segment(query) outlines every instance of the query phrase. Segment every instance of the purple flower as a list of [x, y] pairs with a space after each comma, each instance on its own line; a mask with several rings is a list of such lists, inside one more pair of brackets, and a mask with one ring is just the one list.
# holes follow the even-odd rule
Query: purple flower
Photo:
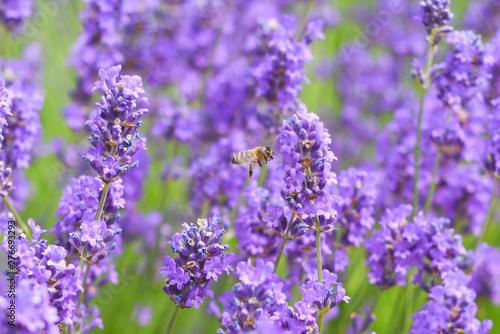
[[[11, 307], [10, 299], [5, 296], [0, 296], [0, 306], [2, 315], [2, 319], [0, 323], [0, 327], [7, 332], [9, 331], [19, 333], [39, 333], [56, 334], [60, 333], [60, 329], [58, 325], [60, 321], [57, 308], [53, 304], [47, 285], [32, 279], [22, 279], [17, 283], [16, 290], [16, 301], [15, 306], [16, 310], [15, 319], [9, 319], [10, 311], [7, 307]], [[6, 322], [13, 321], [15, 328]]]
[[371, 283], [377, 284], [384, 288], [390, 287], [395, 284], [406, 286], [407, 272], [414, 266], [418, 268], [418, 272], [413, 282], [420, 284], [427, 291], [434, 285], [450, 273], [458, 270], [467, 268], [467, 252], [462, 243], [461, 235], [454, 234], [450, 221], [444, 218], [438, 219], [427, 219], [421, 214], [414, 218], [414, 222], [408, 222], [407, 218], [411, 212], [411, 205], [402, 205], [392, 210], [387, 209], [380, 222], [380, 231], [374, 230], [372, 238], [366, 241], [366, 248], [369, 253], [368, 259], [366, 263], [370, 268], [369, 278]]
[[496, 110], [489, 116], [488, 121], [488, 132], [489, 138], [486, 143], [484, 162], [485, 167], [488, 172], [492, 173], [495, 177], [500, 178], [500, 99], [498, 99], [498, 103], [496, 106]]
[[94, 90], [100, 90], [103, 94], [101, 101], [97, 103], [98, 109], [87, 123], [92, 131], [92, 135], [89, 139], [93, 147], [89, 148], [88, 154], [84, 158], [89, 161], [92, 167], [104, 182], [109, 183], [128, 173], [133, 168], [138, 166], [139, 160], [133, 161], [133, 156], [140, 150], [146, 149], [146, 138], [141, 138], [136, 128], [142, 126], [142, 116], [149, 111], [141, 107], [147, 105], [148, 101], [140, 77], [127, 75], [118, 77], [122, 66], [118, 65], [107, 70], [99, 70], [100, 81], [95, 82]]
[[472, 263], [471, 280], [468, 285], [468, 287], [474, 290], [478, 296], [486, 297], [497, 305], [500, 304], [500, 249], [489, 246], [485, 243], [482, 243], [472, 257]]
[[225, 232], [220, 218], [214, 216], [211, 220], [199, 219], [196, 225], [183, 223], [183, 232], [174, 234], [170, 243], [172, 251], [180, 255], [176, 257], [164, 256], [164, 264], [161, 268], [163, 277], [166, 277], [163, 289], [178, 306], [184, 308], [193, 306], [197, 309], [203, 301], [203, 297], [208, 296], [213, 298], [213, 291], [209, 290], [212, 280], [217, 280], [224, 270], [229, 276], [229, 271], [233, 271], [232, 263], [235, 258], [235, 253], [224, 253], [229, 249], [229, 245], [219, 245], [220, 239]]
[[477, 333], [488, 333], [492, 326], [492, 322], [486, 318], [482, 323], [475, 316], [477, 312], [477, 306], [474, 302], [476, 294], [473, 290], [467, 287], [470, 277], [459, 271], [449, 273], [445, 278], [442, 285], [437, 285], [432, 288], [429, 294], [430, 301], [411, 317], [414, 321], [413, 326], [409, 333], [415, 334], [426, 333], [445, 332], [456, 333], [454, 332]]
[[[29, 45], [24, 51], [23, 59], [7, 60], [0, 59], [0, 81], [4, 80], [5, 86], [3, 94], [5, 99], [5, 89], [8, 93], [7, 104], [10, 109], [10, 114], [6, 114], [7, 118], [7, 122], [6, 126], [2, 126], [2, 133], [4, 140], [2, 145], [3, 149], [0, 156], [7, 166], [14, 168], [28, 168], [31, 160], [31, 155], [36, 142], [40, 141], [41, 133], [41, 128], [39, 116], [39, 112], [43, 104], [43, 98], [40, 87], [38, 85], [38, 74], [40, 65], [41, 49], [35, 45]], [[4, 73], [9, 75], [4, 77]]]
[[114, 229], [109, 227], [103, 219], [95, 220], [95, 212], [85, 212], [79, 222], [81, 231], [69, 233], [69, 241], [81, 256], [85, 254], [87, 260], [89, 261], [95, 258], [102, 258], [108, 254], [112, 250], [117, 246], [114, 240], [115, 235], [120, 234], [121, 230], [120, 228]]
[[308, 23], [304, 40], [296, 42], [295, 21], [293, 17], [284, 17], [280, 20], [275, 18], [259, 21], [259, 28], [256, 34], [253, 51], [255, 58], [252, 72], [255, 83], [254, 92], [256, 97], [262, 97], [280, 113], [287, 114], [296, 108], [298, 95], [302, 88], [302, 84], [310, 82], [306, 76], [305, 64], [310, 62], [313, 57], [307, 46], [314, 38], [324, 38], [321, 32], [322, 24], [317, 21]]
[[425, 28], [430, 39], [429, 42], [433, 45], [439, 43], [442, 35], [452, 30], [452, 28], [449, 24], [454, 16], [450, 9], [450, 0], [421, 0], [420, 3], [421, 10], [420, 19]]
[[[35, 225], [37, 224], [31, 219], [27, 222], [33, 230], [33, 239], [30, 243], [23, 235], [16, 239], [16, 252], [13, 257], [17, 259], [18, 263], [18, 273], [15, 277], [17, 283], [30, 280], [36, 281], [38, 284], [45, 285], [48, 291], [51, 304], [56, 310], [58, 318], [57, 323], [63, 322], [69, 325], [73, 325], [74, 315], [78, 294], [83, 291], [81, 279], [81, 268], [65, 262], [68, 251], [62, 247], [53, 245], [47, 245], [47, 241], [43, 239], [39, 240], [40, 235], [46, 231]], [[9, 238], [5, 235], [1, 249], [9, 254]]]
[[[43, 98], [39, 84], [41, 49], [32, 43], [25, 48], [21, 59], [4, 59], [0, 57], [0, 170], [0, 193], [2, 197], [9, 195], [14, 206], [18, 209], [22, 208], [24, 201], [29, 194], [24, 192], [29, 184], [25, 181], [21, 169], [27, 169], [30, 164], [35, 145], [41, 138], [41, 128], [39, 112], [43, 104]], [[10, 0], [6, 6], [13, 6]], [[2, 10], [0, 5], [0, 18]]]
[[[236, 284], [233, 288], [223, 304], [223, 311], [221, 323], [227, 330], [227, 333], [235, 333], [250, 332], [258, 329], [262, 326], [267, 326], [280, 318], [277, 313], [287, 311], [286, 297], [282, 290], [283, 284], [274, 272], [274, 265], [270, 262], [265, 262], [261, 259], [257, 259], [255, 267], [251, 265], [251, 260], [239, 262], [236, 268], [236, 275], [239, 276], [241, 282]], [[225, 333], [220, 328], [218, 333]]]
[[319, 314], [325, 314], [329, 312], [331, 307], [332, 308], [337, 305], [342, 301], [348, 303], [350, 299], [347, 295], [342, 283], [337, 282], [337, 275], [328, 271], [329, 270], [323, 269], [323, 282], [319, 282], [316, 280], [312, 279], [301, 285], [300, 290], [303, 296], [303, 300], [316, 308]]
[[304, 104], [300, 104], [296, 114], [282, 124], [282, 130], [277, 139], [283, 158], [283, 163], [281, 167], [285, 173], [285, 179], [286, 189], [282, 189], [282, 196], [290, 209], [311, 229], [319, 229], [323, 231], [330, 231], [334, 229], [333, 225], [337, 217], [337, 212], [334, 208], [335, 198], [330, 189], [332, 185], [336, 183], [336, 176], [332, 169], [332, 163], [337, 159], [329, 147], [332, 139], [317, 115], [308, 112]]
[[34, 4], [32, 0], [3, 0], [0, 9], [0, 22], [6, 26], [10, 29], [17, 33], [21, 32], [24, 22], [32, 16], [34, 11]]
[[[238, 216], [235, 221], [235, 235], [238, 239], [238, 248], [248, 256], [256, 256], [271, 260], [274, 259], [282, 240], [279, 236], [283, 237], [287, 228], [287, 220], [284, 215], [282, 204], [282, 199], [280, 193], [280, 182], [277, 181], [282, 179], [281, 174], [275, 171], [269, 171], [266, 184], [258, 188], [256, 180], [252, 180], [248, 186], [244, 190], [243, 197], [249, 206], [241, 206], [238, 212]], [[282, 221], [284, 218], [285, 223], [277, 223]], [[293, 234], [289, 236], [293, 239]]]
[[4, 138], [2, 134], [2, 129], [8, 124], [7, 121], [7, 117], [12, 115], [10, 108], [8, 104], [9, 93], [6, 91], [5, 87], [5, 83], [3, 79], [0, 79], [0, 149], [2, 149], [2, 145]]
[[359, 334], [363, 333], [370, 334], [377, 334], [374, 332], [367, 332], [367, 330], [375, 319], [375, 315], [370, 311], [372, 311], [369, 306], [365, 306], [362, 312], [357, 312], [351, 315], [351, 327], [347, 330], [346, 334]]
[[[69, 183], [64, 190], [55, 216], [61, 218], [56, 223], [51, 231], [56, 234], [60, 245], [66, 245], [68, 232], [73, 232], [79, 229], [84, 213], [96, 213], [104, 182], [97, 178], [86, 175], [82, 175], [77, 178], [70, 179]], [[111, 183], [106, 199], [103, 211], [103, 218], [111, 223], [113, 215], [125, 206], [124, 193], [124, 187], [121, 179]]]
[[152, 310], [150, 306], [146, 306], [137, 304], [134, 308], [133, 315], [137, 324], [141, 327], [145, 327], [149, 325], [152, 319]]
[[375, 212], [375, 203], [378, 195], [377, 186], [379, 181], [377, 177], [376, 173], [370, 173], [350, 167], [348, 170], [340, 172], [338, 180], [338, 204], [337, 208], [338, 216], [337, 221], [341, 227], [341, 231], [335, 231], [336, 234], [342, 232], [342, 244], [347, 246], [352, 245], [358, 247], [364, 242], [364, 237], [373, 227], [375, 223], [373, 216]]
[[481, 92], [485, 90], [489, 85], [488, 81], [490, 77], [490, 70], [495, 61], [493, 48], [490, 44], [482, 45], [481, 36], [471, 31], [454, 31], [448, 34], [446, 41], [451, 47], [444, 61], [437, 66], [441, 70], [434, 80], [438, 91], [438, 97], [443, 103], [446, 106], [458, 108], [457, 112], [460, 112], [472, 98], [477, 97], [481, 98]]
[[500, 3], [496, 0], [478, 0], [470, 3], [465, 13], [464, 21], [468, 29], [471, 29], [480, 34], [486, 37], [494, 35], [498, 30], [498, 25], [496, 24], [500, 18]]

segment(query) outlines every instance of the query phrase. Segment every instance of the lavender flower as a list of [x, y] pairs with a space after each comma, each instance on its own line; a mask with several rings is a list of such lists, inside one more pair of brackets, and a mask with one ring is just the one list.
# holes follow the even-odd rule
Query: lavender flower
[[249, 256], [257, 256], [269, 259], [275, 256], [278, 250], [279, 244], [281, 240], [278, 235], [268, 228], [269, 224], [266, 225], [266, 221], [270, 221], [266, 211], [266, 206], [272, 206], [272, 195], [275, 197], [279, 196], [279, 188], [271, 194], [269, 190], [263, 187], [257, 187], [257, 181], [252, 181], [244, 191], [243, 197], [248, 204], [248, 207], [239, 207], [238, 216], [235, 221], [235, 236], [238, 237], [238, 248]]
[[213, 291], [209, 290], [212, 280], [218, 281], [218, 276], [225, 271], [229, 276], [229, 272], [234, 270], [231, 264], [235, 258], [235, 253], [223, 253], [229, 249], [229, 245], [219, 245], [220, 237], [226, 233], [219, 218], [214, 216], [211, 220], [199, 219], [196, 225], [183, 223], [183, 232], [174, 234], [171, 241], [173, 253], [178, 253], [179, 257], [173, 258], [169, 256], [164, 257], [165, 265], [161, 267], [163, 276], [167, 277], [163, 289], [177, 305], [184, 308], [193, 306], [197, 309], [203, 301], [203, 297], [208, 296], [213, 298]]
[[350, 316], [352, 321], [351, 326], [346, 333], [349, 334], [359, 334], [363, 333], [370, 334], [377, 334], [374, 332], [368, 332], [367, 330], [372, 322], [375, 320], [375, 315], [370, 311], [372, 311], [369, 306], [365, 306], [362, 312], [356, 312]]
[[98, 111], [92, 115], [88, 123], [93, 134], [89, 139], [92, 145], [85, 157], [104, 182], [109, 183], [128, 173], [133, 168], [138, 166], [138, 160], [133, 161], [133, 156], [140, 150], [146, 149], [146, 138], [141, 138], [136, 128], [142, 126], [141, 117], [149, 111], [140, 107], [148, 103], [141, 78], [137, 76], [119, 76], [121, 80], [117, 81], [121, 67], [120, 65], [105, 70], [101, 69], [99, 73], [101, 80], [95, 83], [94, 90], [99, 90], [105, 94], [98, 103]]
[[[38, 284], [45, 285], [49, 296], [51, 305], [55, 308], [58, 319], [57, 323], [62, 322], [72, 326], [75, 314], [76, 298], [80, 291], [83, 291], [81, 279], [81, 267], [76, 267], [72, 264], [67, 264], [65, 259], [68, 253], [68, 251], [62, 247], [53, 245], [47, 245], [47, 241], [43, 239], [39, 240], [41, 234], [46, 231], [37, 226], [31, 218], [28, 222], [33, 231], [33, 238], [30, 243], [23, 235], [16, 239], [16, 252], [14, 256], [18, 262], [18, 273], [16, 276], [16, 282], [22, 282], [26, 280], [32, 280], [37, 282]], [[9, 238], [5, 235], [1, 249], [9, 254]]]
[[[82, 175], [77, 178], [70, 179], [69, 183], [64, 190], [55, 216], [61, 218], [56, 223], [51, 231], [58, 237], [58, 242], [63, 246], [67, 240], [67, 234], [79, 229], [81, 221], [85, 213], [96, 213], [104, 182], [97, 178], [85, 175]], [[121, 179], [111, 183], [104, 207], [103, 214], [105, 220], [108, 221], [117, 211], [125, 206], [124, 193], [124, 188]]]
[[[8, 308], [12, 306], [9, 299], [5, 296], [0, 296], [0, 311], [2, 314], [2, 319], [0, 322], [0, 327], [3, 332], [28, 333], [39, 333], [56, 334], [60, 333], [58, 310], [53, 304], [52, 306], [53, 301], [50, 296], [49, 290], [46, 284], [37, 282], [37, 280], [29, 279], [23, 279], [18, 282], [16, 288], [15, 319], [9, 319], [10, 311]], [[15, 327], [6, 322], [12, 321]]]
[[453, 31], [448, 36], [446, 41], [451, 47], [444, 62], [438, 66], [442, 69], [435, 79], [439, 99], [445, 104], [443, 105], [453, 107], [458, 106], [460, 112], [472, 98], [477, 97], [481, 98], [481, 92], [487, 88], [490, 75], [489, 71], [495, 60], [492, 47], [489, 44], [483, 45], [480, 36], [471, 31]]
[[421, 10], [420, 19], [426, 29], [429, 41], [433, 45], [437, 44], [441, 39], [443, 34], [450, 32], [452, 28], [449, 24], [454, 16], [450, 9], [450, 0], [422, 0], [420, 3]]
[[285, 17], [280, 20], [275, 19], [263, 20], [259, 21], [259, 29], [255, 37], [255, 46], [253, 51], [256, 55], [252, 71], [255, 82], [255, 97], [262, 97], [269, 103], [275, 106], [280, 113], [287, 114], [296, 107], [298, 94], [302, 89], [302, 84], [307, 81], [305, 64], [312, 60], [312, 54], [306, 45], [316, 38], [324, 38], [321, 32], [321, 26], [308, 24], [308, 31], [303, 42], [295, 42], [295, 21], [293, 17]]
[[[352, 245], [359, 247], [364, 240], [364, 236], [373, 228], [375, 221], [373, 217], [375, 210], [375, 202], [378, 194], [377, 187], [377, 177], [376, 173], [370, 173], [350, 167], [347, 171], [343, 171], [339, 174], [338, 195], [338, 217], [337, 221], [342, 227], [342, 244], [347, 245]], [[339, 230], [334, 233], [340, 233]]]
[[471, 278], [468, 287], [474, 290], [478, 296], [485, 297], [487, 298], [497, 305], [500, 305], [500, 249], [490, 246], [485, 243], [481, 243], [472, 258], [472, 270], [470, 274]]
[[430, 301], [420, 309], [417, 313], [411, 317], [415, 320], [410, 333], [414, 334], [434, 332], [443, 332], [488, 333], [492, 326], [492, 322], [486, 318], [482, 323], [475, 316], [477, 312], [477, 306], [474, 302], [476, 294], [473, 290], [466, 287], [471, 278], [460, 271], [449, 273], [445, 278], [442, 285], [437, 285], [432, 288], [429, 294]]
[[319, 282], [316, 280], [309, 280], [300, 287], [301, 292], [303, 296], [303, 300], [317, 309], [317, 313], [324, 315], [330, 311], [330, 309], [336, 306], [342, 301], [349, 303], [350, 297], [346, 296], [346, 291], [343, 287], [343, 283], [337, 282], [337, 275], [328, 271], [329, 270], [323, 269], [323, 282]]
[[330, 189], [332, 185], [336, 183], [336, 176], [332, 169], [332, 163], [336, 158], [329, 148], [331, 141], [330, 135], [317, 115], [308, 112], [304, 104], [300, 104], [296, 114], [282, 124], [282, 131], [276, 139], [283, 155], [283, 163], [281, 167], [285, 173], [285, 179], [286, 189], [282, 189], [282, 195], [290, 209], [311, 229], [319, 229], [323, 231], [330, 231], [334, 229], [333, 225], [337, 217], [337, 213], [334, 208], [335, 198]]
[[487, 140], [486, 149], [484, 160], [484, 164], [487, 171], [494, 175], [495, 177], [500, 178], [500, 99], [498, 99], [498, 103], [497, 108], [489, 117], [488, 122], [488, 129], [489, 139]]
[[3, 0], [0, 6], [0, 22], [15, 32], [19, 33], [25, 21], [33, 15], [34, 9], [34, 4], [32, 0]]
[[7, 121], [7, 117], [12, 115], [10, 108], [8, 104], [9, 93], [6, 91], [5, 87], [5, 83], [3, 79], [0, 79], [0, 150], [2, 149], [2, 145], [4, 138], [2, 134], [2, 129], [8, 124]]
[[[279, 318], [277, 313], [287, 311], [286, 297], [282, 290], [283, 284], [274, 272], [274, 265], [270, 262], [265, 262], [261, 259], [257, 259], [255, 268], [252, 266], [250, 261], [237, 263], [236, 273], [239, 277], [241, 282], [237, 284], [232, 288], [230, 298], [228, 295], [225, 305], [223, 305], [223, 311], [221, 324], [226, 329], [226, 333], [234, 333], [250, 332], [271, 324]], [[217, 333], [225, 333], [221, 328]]]
[[40, 87], [38, 85], [38, 74], [40, 65], [41, 51], [39, 47], [35, 45], [28, 45], [24, 51], [23, 59], [7, 60], [0, 59], [0, 81], [4, 80], [5, 86], [3, 96], [5, 100], [5, 90], [9, 93], [8, 97], [6, 101], [10, 109], [10, 114], [6, 114], [7, 118], [7, 126], [3, 126], [2, 133], [4, 138], [2, 146], [3, 150], [0, 155], [1, 159], [5, 162], [7, 166], [17, 169], [21, 168], [25, 169], [29, 167], [32, 151], [36, 142], [40, 140], [41, 134], [41, 128], [39, 116], [39, 112], [43, 104], [43, 98]]
[[464, 19], [466, 25], [468, 29], [471, 29], [480, 34], [484, 36], [491, 36], [495, 34], [498, 30], [498, 26], [496, 23], [500, 18], [500, 3], [496, 0], [480, 0], [469, 3]]
[[410, 261], [410, 249], [411, 245], [409, 241], [403, 238], [403, 234], [405, 227], [408, 223], [406, 219], [412, 213], [412, 207], [409, 205], [402, 205], [392, 210], [387, 208], [379, 223], [380, 225], [380, 231], [374, 229], [372, 238], [366, 240], [365, 246], [369, 255], [366, 263], [370, 268], [368, 275], [370, 283], [379, 285], [383, 288], [387, 288], [397, 284], [405, 287], [407, 272], [411, 267]]
[[86, 260], [91, 261], [92, 259], [106, 256], [112, 250], [116, 247], [116, 241], [112, 241], [116, 234], [121, 234], [121, 228], [116, 229], [110, 228], [103, 219], [95, 220], [95, 212], [88, 212], [83, 214], [82, 218], [80, 222], [79, 232], [75, 232], [69, 233], [69, 242], [78, 252], [81, 255], [85, 254]]
[[380, 222], [381, 231], [374, 230], [372, 238], [366, 241], [366, 248], [369, 253], [367, 264], [371, 270], [368, 275], [371, 284], [375, 283], [384, 288], [390, 287], [395, 284], [406, 286], [407, 271], [414, 266], [418, 268], [418, 272], [413, 283], [418, 283], [427, 291], [434, 285], [450, 273], [458, 270], [467, 268], [467, 250], [463, 247], [461, 236], [454, 233], [449, 220], [444, 218], [431, 220], [427, 219], [421, 214], [414, 218], [414, 223], [406, 220], [413, 209], [408, 205], [402, 205], [392, 210], [387, 209]]

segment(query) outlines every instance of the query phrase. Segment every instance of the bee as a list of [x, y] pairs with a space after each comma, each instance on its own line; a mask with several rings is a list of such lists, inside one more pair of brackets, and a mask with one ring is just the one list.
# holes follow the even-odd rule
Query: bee
[[258, 163], [258, 165], [262, 168], [261, 162], [265, 161], [266, 163], [274, 158], [273, 151], [271, 147], [256, 147], [253, 149], [240, 152], [234, 155], [231, 162], [238, 165], [249, 163], [249, 178], [251, 178], [253, 171], [253, 166]]

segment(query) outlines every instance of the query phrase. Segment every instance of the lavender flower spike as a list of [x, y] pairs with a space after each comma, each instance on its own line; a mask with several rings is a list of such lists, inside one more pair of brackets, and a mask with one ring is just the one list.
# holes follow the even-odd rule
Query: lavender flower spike
[[318, 310], [318, 313], [324, 315], [329, 312], [330, 308], [334, 307], [342, 301], [349, 303], [350, 297], [346, 296], [346, 291], [343, 287], [343, 283], [337, 282], [337, 275], [328, 271], [329, 270], [323, 269], [323, 282], [319, 282], [316, 280], [310, 280], [300, 286], [300, 290], [306, 302]]
[[441, 41], [444, 33], [445, 34], [449, 32], [453, 29], [449, 24], [454, 16], [450, 9], [450, 0], [422, 0], [420, 3], [421, 12], [420, 19], [426, 29], [429, 41], [431, 45], [435, 45]]
[[130, 76], [126, 75], [118, 77], [122, 66], [118, 65], [107, 70], [99, 69], [99, 76], [101, 80], [96, 82], [93, 89], [101, 91], [104, 95], [97, 104], [98, 108], [97, 112], [93, 113], [88, 123], [93, 134], [89, 139], [92, 145], [84, 159], [89, 161], [92, 167], [105, 183], [110, 183], [125, 175], [133, 168], [138, 166], [138, 160], [133, 161], [133, 156], [140, 150], [146, 149], [146, 138], [141, 138], [137, 130], [142, 124], [141, 117], [150, 111], [145, 108], [141, 108], [149, 103], [142, 85], [142, 79], [138, 76]]
[[459, 271], [448, 274], [441, 285], [434, 286], [429, 294], [430, 301], [411, 317], [415, 320], [412, 328], [409, 333], [413, 334], [436, 333], [457, 333], [461, 332], [466, 333], [482, 334], [488, 333], [492, 326], [491, 320], [485, 319], [482, 324], [475, 316], [478, 308], [474, 301], [476, 297], [476, 293], [471, 289], [466, 286], [471, 279], [464, 272]]
[[167, 256], [163, 257], [165, 265], [161, 267], [162, 275], [166, 278], [163, 290], [179, 307], [184, 308], [193, 306], [198, 309], [205, 296], [214, 297], [213, 291], [209, 289], [212, 280], [217, 280], [224, 270], [229, 276], [229, 272], [234, 270], [231, 264], [236, 257], [234, 253], [224, 253], [229, 249], [229, 245], [219, 245], [220, 239], [225, 232], [220, 218], [215, 216], [211, 219], [198, 219], [197, 224], [183, 224], [183, 232], [172, 235], [171, 249], [180, 256], [174, 258]]
[[330, 149], [331, 139], [330, 135], [317, 115], [308, 112], [306, 106], [301, 102], [296, 114], [287, 121], [283, 122], [281, 133], [277, 138], [283, 157], [283, 163], [282, 168], [286, 174], [285, 179], [286, 189], [282, 189], [282, 195], [290, 209], [311, 229], [317, 229], [319, 224], [319, 231], [330, 231], [334, 229], [333, 225], [337, 218], [337, 212], [334, 208], [336, 198], [330, 188], [337, 182], [336, 175], [332, 170], [332, 163], [337, 159]]

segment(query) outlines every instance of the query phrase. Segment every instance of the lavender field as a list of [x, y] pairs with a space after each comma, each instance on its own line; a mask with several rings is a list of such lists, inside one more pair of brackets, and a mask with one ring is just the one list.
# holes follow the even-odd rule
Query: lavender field
[[500, 334], [500, 0], [0, 0], [0, 230], [1, 236], [0, 333], [118, 333], [393, 334]]

